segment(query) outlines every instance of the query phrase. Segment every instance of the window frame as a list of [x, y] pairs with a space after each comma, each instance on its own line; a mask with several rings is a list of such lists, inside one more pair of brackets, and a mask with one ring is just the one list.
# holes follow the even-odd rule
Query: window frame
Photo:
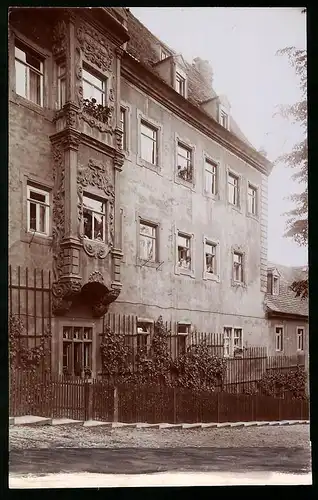
[[[137, 108], [137, 164], [140, 166], [145, 167], [160, 175], [161, 175], [162, 163], [162, 156], [163, 128], [161, 124], [157, 121], [145, 115], [139, 110]], [[142, 158], [141, 153], [141, 126], [142, 122], [147, 126], [152, 129], [156, 131], [156, 153], [157, 163], [153, 164]]]
[[[216, 161], [209, 157], [205, 155], [204, 156], [204, 194], [212, 198], [216, 198], [218, 196], [219, 192], [219, 174], [220, 162]], [[212, 174], [212, 178], [214, 178], [214, 190], [208, 191], [207, 188], [207, 172], [211, 173]]]
[[[194, 251], [195, 243], [194, 234], [181, 230], [177, 228], [175, 232], [175, 274], [180, 275], [186, 275], [194, 278], [195, 270], [194, 266], [195, 258]], [[179, 255], [178, 246], [179, 236], [185, 238], [189, 239], [189, 245], [191, 264], [189, 269], [183, 268], [178, 265], [179, 260]]]
[[[97, 70], [92, 66], [83, 61], [82, 70], [82, 74], [83, 96], [83, 102], [86, 98], [90, 100], [93, 99], [89, 97], [85, 97], [84, 82], [89, 85], [102, 94], [103, 98], [101, 103], [96, 102], [97, 106], [99, 104], [106, 108], [108, 100], [107, 98], [108, 84], [108, 76], [102, 73]], [[95, 85], [84, 78], [84, 72], [85, 72], [97, 79], [102, 83], [102, 90]]]
[[[140, 124], [140, 152], [141, 160], [147, 163], [148, 163], [154, 167], [158, 166], [158, 132], [157, 128], [152, 125], [148, 122], [142, 118]], [[145, 158], [142, 155], [142, 138], [143, 136], [152, 141], [153, 146], [152, 153], [155, 156], [154, 161], [149, 161]], [[147, 135], [142, 132], [142, 127], [144, 127], [154, 133], [154, 137], [151, 137]]]
[[[51, 232], [50, 221], [51, 203], [49, 190], [35, 185], [29, 181], [27, 181], [26, 203], [27, 209], [27, 232], [37, 236], [44, 237], [49, 237]], [[36, 226], [38, 226], [39, 206], [45, 206], [45, 221], [46, 231], [44, 232], [39, 231], [31, 229], [30, 224], [30, 203], [32, 202], [36, 204]], [[32, 200], [30, 194], [30, 190], [41, 195], [45, 196], [45, 202], [41, 202], [36, 200]]]
[[[45, 73], [46, 69], [45, 65], [46, 57], [43, 52], [38, 50], [28, 42], [14, 32], [13, 54], [14, 72], [14, 91], [17, 96], [22, 99], [26, 101], [39, 108], [44, 109], [45, 103]], [[22, 95], [17, 92], [17, 87], [16, 60], [25, 67], [27, 68], [27, 76], [25, 79], [25, 86], [28, 91], [26, 92], [26, 96]], [[30, 67], [32, 71], [40, 76], [40, 103], [34, 101], [30, 99]], [[16, 48], [29, 54], [34, 56], [40, 63], [40, 70], [31, 66], [30, 64], [25, 61], [20, 60], [16, 55], [15, 50]]]
[[[277, 296], [279, 295], [280, 282], [279, 281], [279, 276], [272, 274], [272, 295]], [[277, 291], [275, 288], [275, 283], [277, 283]]]
[[[220, 241], [205, 235], [203, 237], [203, 279], [205, 280], [209, 280], [213, 281], [220, 282]], [[206, 270], [206, 245], [210, 245], [214, 247], [215, 249], [215, 272], [211, 273]]]
[[[137, 213], [135, 218], [136, 222], [136, 265], [143, 267], [153, 267], [160, 271], [161, 269], [159, 266], [161, 253], [160, 246], [160, 240], [161, 224], [159, 220], [147, 217], [144, 217], [143, 213]], [[142, 224], [149, 225], [153, 226], [156, 230], [156, 261], [146, 261], [140, 258], [140, 225]]]
[[[138, 341], [139, 337], [146, 338], [146, 341], [145, 346], [141, 346], [141, 347], [145, 347], [147, 354], [149, 351], [151, 343], [151, 339], [153, 335], [154, 331], [154, 320], [147, 318], [142, 318], [138, 317], [136, 323], [136, 347], [137, 351], [140, 347], [138, 344]], [[138, 332], [138, 325], [142, 324], [147, 325], [147, 332]]]
[[[297, 326], [296, 329], [296, 334], [297, 348], [297, 352], [304, 352], [304, 348], [305, 332], [305, 327], [299, 326]], [[299, 340], [301, 337], [301, 349], [299, 346]], [[302, 335], [299, 334], [300, 330], [302, 333]]]
[[[233, 326], [225, 325], [223, 328], [223, 340], [224, 338], [223, 347], [223, 356], [226, 358], [230, 358], [235, 356], [235, 351], [239, 350], [243, 350], [244, 346], [243, 341], [244, 332], [242, 327], [240, 326]], [[241, 346], [236, 348], [235, 343], [235, 338], [239, 338], [235, 336], [235, 331], [237, 331], [238, 329], [241, 333]], [[226, 353], [225, 348], [226, 344], [224, 340], [228, 338], [229, 339], [228, 346], [228, 353]], [[226, 329], [230, 331], [230, 335], [226, 337], [225, 333]]]
[[[248, 181], [247, 182], [247, 201], [246, 199], [247, 207], [247, 215], [255, 219], [259, 219], [259, 186], [256, 185]], [[255, 212], [250, 212], [249, 207], [249, 200], [250, 198], [249, 191], [251, 188], [255, 193], [255, 199], [254, 197], [255, 203]]]
[[[83, 237], [85, 240], [97, 243], [107, 244], [108, 236], [108, 225], [107, 221], [108, 215], [108, 199], [92, 193], [86, 190], [83, 192], [82, 209], [82, 225]], [[92, 239], [85, 235], [84, 214], [84, 197], [103, 203], [105, 209], [104, 213], [95, 211], [95, 210], [88, 208], [93, 214], [95, 213], [99, 215], [103, 215], [104, 219], [103, 229], [104, 233], [103, 238], [101, 240], [93, 238], [94, 234], [94, 217], [92, 217]]]
[[121, 151], [125, 154], [126, 158], [130, 156], [131, 140], [131, 132], [130, 128], [131, 124], [131, 107], [127, 102], [123, 101], [121, 101], [120, 105], [120, 109], [125, 111], [125, 134], [124, 147]]
[[[219, 105], [218, 114], [218, 121], [221, 126], [227, 130], [230, 130], [230, 111], [227, 107], [220, 103]], [[227, 120], [226, 121], [226, 125], [228, 126], [224, 126], [222, 122], [222, 116], [226, 116]]]
[[[84, 348], [84, 344], [90, 344], [90, 366], [91, 374], [89, 378], [93, 377], [96, 370], [96, 360], [95, 351], [96, 347], [95, 330], [95, 324], [91, 322], [87, 322], [77, 321], [75, 325], [73, 322], [65, 321], [61, 321], [60, 336], [61, 345], [60, 358], [60, 373], [63, 374], [64, 372], [64, 344], [70, 344], [72, 347], [72, 366], [73, 372], [70, 376], [76, 376], [74, 372], [74, 343], [81, 344], [83, 349], [82, 356], [82, 362], [84, 362], [85, 351]], [[83, 329], [88, 328], [91, 330], [91, 339], [76, 339], [72, 336], [71, 340], [64, 339], [64, 331], [66, 328], [70, 329], [73, 334], [74, 328], [79, 328]], [[77, 378], [85, 379], [85, 371], [84, 373], [85, 366], [82, 367], [81, 375]]]
[[176, 71], [176, 78], [175, 76], [176, 82], [176, 90], [181, 96], [185, 97], [186, 91], [186, 79], [177, 69]]
[[[138, 257], [139, 261], [143, 263], [158, 264], [159, 262], [159, 258], [158, 253], [159, 255], [158, 233], [159, 233], [158, 228], [158, 224], [150, 221], [141, 217], [139, 217], [138, 232]], [[150, 260], [144, 259], [141, 256], [140, 247], [142, 234], [141, 233], [141, 227], [142, 225], [150, 227], [154, 230], [155, 234], [154, 238], [152, 235], [148, 237], [154, 240], [155, 254], [155, 258]]]
[[[233, 250], [232, 255], [232, 278], [234, 282], [240, 284], [244, 284], [244, 253], [240, 251], [236, 250]], [[238, 263], [241, 268], [240, 274], [240, 278], [242, 279], [237, 280], [235, 277], [236, 271], [235, 273], [235, 268], [239, 266], [235, 266], [236, 262], [235, 261], [235, 255], [239, 256], [241, 259], [242, 260]]]
[[[187, 348], [189, 344], [189, 336], [191, 333], [192, 324], [186, 321], [178, 321], [176, 327], [176, 355], [177, 357], [187, 352]], [[180, 352], [179, 343], [180, 342], [181, 344], [181, 338], [183, 343], [184, 341], [184, 352]], [[179, 332], [179, 327], [184, 327], [186, 328], [186, 332]]]
[[[194, 191], [195, 190], [196, 176], [195, 161], [196, 163], [196, 147], [188, 138], [179, 136], [176, 132], [175, 137], [175, 167], [174, 165], [175, 173], [175, 183], [179, 184], [190, 189]], [[183, 179], [179, 174], [178, 166], [179, 154], [179, 146], [190, 153], [190, 160], [192, 167], [192, 180], [190, 181]]]
[[[230, 206], [240, 211], [241, 209], [241, 176], [229, 168], [227, 171], [227, 201]], [[229, 179], [231, 178], [236, 179], [237, 183], [237, 202], [233, 204], [230, 200], [230, 193], [229, 186], [230, 184]]]
[[[62, 60], [56, 63], [57, 93], [57, 109], [60, 110], [63, 108], [67, 101], [67, 97], [66, 78], [67, 73], [66, 66], [66, 61], [64, 60]], [[61, 83], [63, 79], [65, 82], [65, 100], [64, 104], [62, 104], [61, 93]], [[59, 73], [61, 66], [64, 66], [65, 70], [64, 73], [60, 74]]]
[[[278, 352], [283, 352], [284, 350], [284, 325], [275, 325], [275, 351]], [[282, 347], [278, 349], [277, 346], [278, 346], [278, 342], [277, 341], [279, 337], [280, 339], [280, 347]], [[280, 329], [281, 331], [279, 334], [276, 329]]]

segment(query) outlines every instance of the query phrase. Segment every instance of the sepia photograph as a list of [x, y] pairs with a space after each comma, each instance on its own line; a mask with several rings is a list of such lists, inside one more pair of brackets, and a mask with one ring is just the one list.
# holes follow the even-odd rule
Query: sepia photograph
[[306, 7], [11, 7], [8, 11], [8, 199], [9, 221], [8, 279], [9, 489], [225, 486], [312, 485], [309, 380], [307, 74]]

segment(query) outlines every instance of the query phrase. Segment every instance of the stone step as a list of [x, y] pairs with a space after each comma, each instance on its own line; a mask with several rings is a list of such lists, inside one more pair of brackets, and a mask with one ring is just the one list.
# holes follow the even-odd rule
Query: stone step
[[14, 425], [33, 425], [31, 426], [40, 425], [47, 425], [51, 424], [52, 419], [44, 417], [30, 415], [26, 415], [24, 416], [14, 417]]

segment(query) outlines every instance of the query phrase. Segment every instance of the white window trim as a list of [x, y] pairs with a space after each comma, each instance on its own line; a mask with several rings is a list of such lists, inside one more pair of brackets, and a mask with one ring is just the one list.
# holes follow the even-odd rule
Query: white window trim
[[75, 324], [71, 322], [66, 317], [64, 322], [62, 318], [58, 321], [57, 330], [59, 333], [59, 338], [60, 354], [58, 358], [59, 360], [59, 375], [63, 374], [63, 327], [70, 328], [76, 327], [87, 328], [92, 328], [92, 337], [91, 344], [92, 348], [91, 355], [91, 361], [92, 371], [91, 378], [95, 378], [96, 374], [96, 333], [95, 323], [87, 321], [83, 319], [77, 319]]
[[[220, 191], [221, 171], [221, 164], [220, 160], [213, 157], [207, 153], [203, 151], [203, 195], [207, 197], [215, 200], [219, 200], [220, 198]], [[215, 194], [209, 193], [211, 192], [206, 191], [206, 162], [210, 162], [216, 165], [216, 192]]]
[[[203, 237], [203, 279], [205, 280], [209, 280], [217, 282], [220, 282], [220, 241], [209, 237], [205, 235]], [[216, 271], [215, 274], [208, 273], [205, 268], [205, 246], [206, 244], [210, 244], [215, 246], [216, 267]]]
[[[109, 201], [108, 199], [96, 194], [89, 191], [84, 190], [83, 194], [83, 198], [85, 196], [92, 199], [97, 200], [103, 203], [105, 207], [104, 220], [104, 238], [101, 240], [90, 239], [86, 235], [84, 240], [89, 241], [96, 243], [107, 244], [108, 239], [109, 227], [108, 221]], [[82, 224], [82, 230], [83, 236], [84, 234], [84, 213], [83, 212], [81, 224]], [[92, 210], [93, 213], [97, 213], [101, 214], [102, 213]], [[92, 231], [92, 237], [93, 235], [93, 229]], [[83, 199], [83, 203], [84, 205], [84, 201]]]
[[[243, 178], [241, 174], [231, 168], [231, 167], [227, 166], [226, 169], [226, 193], [227, 205], [231, 207], [233, 209], [241, 213], [242, 211], [242, 180]], [[230, 174], [238, 179], [238, 204], [234, 205], [229, 200], [229, 178]]]
[[[191, 332], [192, 323], [187, 321], [177, 321], [177, 336], [187, 336], [192, 333]], [[188, 328], [188, 332], [184, 333], [185, 332], [178, 332], [178, 329], [179, 325], [182, 325], [187, 327]]]
[[[305, 327], [297, 326], [296, 328], [296, 332], [297, 350], [299, 352], [304, 352], [305, 342]], [[302, 330], [303, 334], [302, 335], [302, 339], [303, 349], [299, 349], [299, 345], [298, 341], [299, 337], [299, 330]]]
[[220, 103], [218, 109], [218, 120], [220, 125], [222, 125], [221, 122], [221, 114], [222, 112], [226, 114], [227, 116], [227, 125], [226, 130], [230, 130], [230, 113], [228, 108]]
[[[136, 238], [137, 245], [136, 258], [136, 265], [143, 267], [153, 267], [158, 268], [160, 261], [160, 233], [161, 225], [159, 221], [148, 218], [150, 217], [145, 217], [140, 214], [136, 214], [136, 227], [137, 231]], [[156, 231], [156, 261], [146, 261], [140, 258], [140, 226], [141, 222], [154, 226]]]
[[244, 347], [244, 332], [242, 327], [240, 326], [236, 326], [224, 325], [223, 330], [223, 335], [224, 337], [225, 329], [229, 329], [231, 330], [231, 334], [229, 338], [230, 342], [229, 343], [229, 354], [225, 354], [225, 350], [224, 353], [224, 357], [233, 357], [234, 355], [235, 350], [234, 347], [234, 330], [241, 330], [242, 334], [241, 339], [241, 348], [243, 351]]
[[[99, 79], [102, 83], [104, 87], [104, 90], [97, 89], [104, 94], [104, 103], [102, 104], [104, 107], [108, 105], [108, 98], [109, 84], [110, 76], [109, 72], [106, 72], [102, 73], [99, 68], [96, 68], [96, 66], [90, 62], [86, 62], [84, 59], [82, 67], [86, 72]], [[85, 98], [83, 92], [83, 101], [90, 98]], [[83, 72], [82, 73], [82, 82], [84, 81]], [[91, 85], [96, 88], [97, 87], [92, 84]]]
[[[280, 324], [276, 324], [274, 327], [275, 341], [275, 352], [284, 352], [284, 325]], [[278, 328], [282, 329], [281, 336], [281, 343], [282, 349], [277, 349], [277, 337], [278, 335], [276, 331], [276, 328]]]
[[[195, 244], [195, 240], [194, 233], [190, 233], [181, 229], [177, 228], [175, 231], [175, 274], [178, 275], [184, 275], [188, 276], [192, 278], [195, 278], [195, 269], [194, 265], [195, 259], [195, 250], [194, 252]], [[190, 243], [191, 265], [191, 269], [187, 270], [187, 269], [180, 268], [178, 265], [178, 236], [180, 234], [190, 238]]]
[[[247, 178], [246, 183], [246, 212], [247, 216], [256, 220], [259, 220], [260, 214], [260, 187], [259, 185], [252, 182], [250, 182]], [[254, 214], [250, 212], [249, 211], [249, 197], [248, 193], [249, 187], [253, 188], [256, 192], [256, 213]]]
[[[280, 281], [279, 276], [275, 273], [273, 273], [271, 274], [272, 280], [271, 286], [272, 285], [271, 295], [276, 296], [278, 296], [280, 291]], [[275, 293], [274, 286], [274, 279], [277, 279], [278, 283], [278, 289], [277, 293]]]
[[[196, 181], [196, 147], [189, 139], [185, 137], [181, 137], [177, 132], [175, 135], [175, 150], [174, 169], [175, 173], [174, 177], [175, 183], [176, 183], [193, 190], [195, 189]], [[183, 146], [191, 151], [192, 165], [193, 169], [192, 176], [192, 182], [189, 182], [179, 177], [178, 172], [178, 148], [179, 142], [181, 146]]]
[[123, 153], [124, 153], [126, 157], [130, 157], [131, 153], [131, 119], [132, 109], [130, 105], [125, 101], [121, 101], [120, 106], [121, 108], [125, 109], [126, 125], [126, 142], [124, 150], [123, 148]]
[[[137, 110], [137, 165], [145, 167], [159, 174], [161, 173], [162, 167], [162, 158], [163, 136], [163, 128], [162, 124], [155, 120], [147, 116], [138, 109]], [[157, 130], [157, 164], [155, 165], [145, 160], [141, 156], [141, 122], [143, 121], [151, 127]]]
[[[247, 286], [247, 261], [248, 257], [246, 249], [241, 246], [237, 245], [233, 246], [232, 245], [231, 254], [231, 282], [232, 286], [237, 287], [242, 287], [246, 288]], [[242, 256], [243, 274], [243, 281], [238, 281], [234, 280], [234, 254], [239, 252]]]
[[[37, 236], [46, 237], [50, 236], [51, 231], [50, 224], [50, 215], [51, 205], [50, 200], [50, 192], [43, 188], [33, 186], [29, 181], [27, 184], [27, 232], [33, 234]], [[33, 191], [37, 193], [45, 196], [45, 207], [46, 205], [45, 220], [46, 232], [35, 231], [30, 228], [30, 213], [29, 209], [30, 199], [30, 191]], [[34, 201], [38, 207], [42, 203], [37, 203], [35, 199]], [[38, 209], [37, 207], [37, 218], [38, 216]]]

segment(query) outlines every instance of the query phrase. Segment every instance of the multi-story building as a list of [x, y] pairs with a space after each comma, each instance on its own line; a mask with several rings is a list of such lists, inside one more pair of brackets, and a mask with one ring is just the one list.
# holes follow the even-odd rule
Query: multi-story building
[[267, 180], [272, 165], [246, 139], [233, 118], [228, 100], [213, 91], [213, 72], [208, 62], [197, 58], [190, 64], [154, 36], [125, 8], [48, 9], [42, 8], [12, 8], [9, 21], [9, 76], [10, 218], [9, 225], [10, 263], [21, 268], [52, 270], [52, 292], [52, 366], [60, 372], [70, 363], [73, 372], [89, 364], [94, 376], [98, 371], [98, 340], [106, 311], [137, 316], [137, 331], [147, 336], [159, 315], [173, 324], [177, 334], [185, 334], [191, 330], [224, 332], [226, 353], [246, 345], [267, 345], [268, 329], [263, 300], [267, 289]]

